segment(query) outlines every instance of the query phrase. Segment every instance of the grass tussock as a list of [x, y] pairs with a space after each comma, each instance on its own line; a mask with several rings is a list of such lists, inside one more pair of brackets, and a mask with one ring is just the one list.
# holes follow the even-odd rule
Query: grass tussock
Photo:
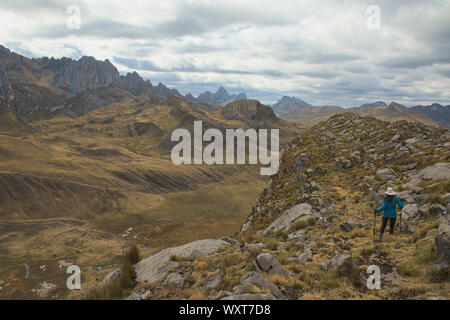
[[130, 288], [133, 280], [136, 276], [134, 266], [140, 259], [140, 255], [138, 247], [134, 243], [124, 256], [123, 262], [120, 268], [121, 272], [120, 276], [110, 281], [101, 287], [93, 289], [88, 293], [87, 298], [89, 300], [109, 300], [122, 299]]

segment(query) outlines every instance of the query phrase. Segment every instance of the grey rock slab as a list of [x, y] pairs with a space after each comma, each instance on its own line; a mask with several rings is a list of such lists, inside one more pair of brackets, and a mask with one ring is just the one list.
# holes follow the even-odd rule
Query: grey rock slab
[[385, 169], [381, 169], [376, 172], [376, 176], [381, 180], [385, 181], [392, 180], [396, 178], [396, 174], [394, 170], [390, 168], [383, 168]]
[[270, 291], [274, 296], [280, 299], [284, 298], [284, 296], [280, 289], [274, 284], [265, 278], [261, 273], [253, 271], [251, 271], [246, 273], [241, 277], [240, 281], [243, 286], [253, 285], [262, 289], [266, 289]]
[[255, 267], [259, 270], [260, 270], [269, 274], [275, 274], [287, 276], [292, 276], [292, 273], [285, 268], [279, 261], [277, 261], [279, 260], [269, 253], [260, 253], [255, 259]]
[[340, 275], [341, 275], [345, 276], [350, 274], [353, 269], [357, 267], [351, 255], [349, 254], [341, 254], [336, 256], [329, 260], [328, 260], [321, 264], [322, 268], [327, 271], [338, 271]]
[[207, 256], [217, 252], [222, 248], [231, 245], [227, 242], [219, 239], [205, 239], [203, 240], [199, 240], [176, 247], [170, 247], [151, 255], [137, 263], [135, 267], [136, 273], [136, 280], [139, 282], [146, 282], [152, 284], [162, 282], [166, 277], [169, 269], [172, 269], [178, 266], [178, 262], [171, 260], [171, 256], [175, 256], [187, 259], [191, 259], [198, 254], [203, 256]]
[[306, 220], [313, 217], [312, 206], [306, 203], [301, 203], [287, 210], [270, 225], [263, 231], [264, 235], [270, 231], [276, 232], [280, 230], [287, 230], [291, 225], [297, 221]]

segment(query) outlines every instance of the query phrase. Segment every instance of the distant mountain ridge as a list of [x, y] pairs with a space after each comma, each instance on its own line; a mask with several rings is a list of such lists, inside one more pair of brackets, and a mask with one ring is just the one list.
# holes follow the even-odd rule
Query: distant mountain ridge
[[[32, 118], [44, 116], [52, 116], [61, 111], [71, 117], [76, 117], [106, 105], [135, 97], [144, 97], [153, 102], [158, 102], [162, 99], [166, 99], [174, 95], [180, 96], [189, 101], [212, 105], [225, 106], [234, 101], [246, 100], [248, 96], [244, 93], [230, 95], [224, 87], [220, 87], [215, 94], [208, 91], [201, 94], [196, 98], [189, 93], [184, 96], [176, 89], [168, 87], [161, 83], [154, 87], [150, 80], [145, 80], [135, 71], [121, 76], [116, 67], [107, 59], [103, 61], [96, 60], [94, 57], [84, 56], [78, 60], [64, 57], [59, 59], [43, 57], [30, 59], [13, 52], [7, 48], [0, 45], [0, 105], [20, 115], [25, 115]], [[442, 106], [436, 103], [429, 106], [417, 106], [409, 108], [394, 102], [388, 105], [382, 101], [363, 104], [359, 107], [345, 109], [338, 106], [314, 106], [299, 98], [295, 97], [284, 96], [272, 107], [275, 114], [280, 118], [294, 120], [307, 125], [314, 124], [335, 114], [347, 111], [362, 115], [374, 116], [382, 120], [396, 120], [419, 121], [428, 125], [449, 127], [450, 119], [450, 106]]]
[[450, 105], [444, 106], [440, 104], [436, 103], [433, 103], [433, 104], [425, 106], [420, 105], [412, 107], [412, 109], [416, 110], [426, 115], [430, 118], [442, 124], [448, 128], [450, 128]]
[[157, 86], [153, 86], [150, 80], [144, 80], [135, 70], [134, 72], [123, 75], [120, 76], [120, 84], [122, 88], [130, 92], [136, 96], [150, 96], [155, 95], [163, 98], [167, 98], [173, 95], [181, 95], [177, 89], [170, 89], [160, 82]]
[[190, 93], [184, 96], [176, 89], [167, 87], [160, 82], [156, 87], [149, 80], [145, 80], [135, 71], [120, 76], [118, 69], [108, 60], [101, 61], [89, 56], [84, 56], [77, 60], [65, 57], [59, 59], [46, 57], [30, 59], [13, 52], [0, 44], [0, 104], [22, 115], [29, 115], [38, 112], [51, 114], [56, 111], [64, 110], [67, 115], [78, 116], [99, 107], [126, 99], [132, 96], [149, 98], [152, 102], [157, 102], [161, 99], [166, 99], [173, 95], [177, 95], [191, 101], [224, 106], [233, 101], [247, 99], [247, 94], [229, 95], [225, 88], [221, 87], [213, 94], [207, 91], [201, 94], [196, 98]]
[[283, 118], [291, 118], [296, 116], [296, 115], [301, 109], [306, 108], [312, 108], [313, 106], [306, 102], [305, 101], [293, 96], [291, 97], [287, 96], [283, 96], [281, 100], [280, 100], [272, 106], [273, 109], [276, 114]]
[[240, 93], [236, 95], [230, 95], [225, 88], [221, 86], [214, 94], [208, 91], [201, 94], [196, 98], [191, 94], [189, 92], [185, 97], [186, 99], [202, 103], [221, 105], [224, 106], [229, 103], [238, 100], [243, 100], [247, 99], [246, 93]]
[[0, 104], [21, 115], [32, 115], [37, 112], [47, 114], [62, 110], [69, 116], [78, 116], [102, 106], [127, 99], [136, 96], [144, 96], [153, 101], [157, 101], [162, 98], [167, 98], [174, 94], [181, 95], [176, 89], [171, 89], [160, 83], [155, 88], [149, 80], [144, 81], [140, 75], [136, 72], [121, 76], [115, 66], [107, 59], [103, 61], [96, 60], [94, 57], [84, 56], [78, 60], [64, 57], [58, 59], [45, 57], [30, 59], [13, 52], [0, 44]]
[[[345, 112], [350, 112], [364, 116], [372, 116], [382, 120], [390, 121], [403, 120], [414, 122], [420, 122], [437, 127], [442, 126], [448, 126], [448, 121], [446, 117], [450, 117], [449, 108], [443, 107], [437, 104], [432, 105], [435, 107], [430, 108], [419, 106], [410, 108], [392, 101], [389, 105], [383, 101], [379, 101], [363, 104], [358, 107], [348, 108], [347, 109], [337, 106], [313, 106], [301, 99], [294, 97], [283, 96], [278, 102], [273, 105], [274, 112], [281, 118], [290, 120], [294, 120], [300, 123], [308, 125], [313, 125], [334, 115]], [[429, 111], [427, 113], [421, 110]], [[445, 119], [443, 121], [438, 119]]]
[[367, 103], [360, 105], [360, 108], [373, 107], [380, 107], [385, 106], [388, 104], [383, 101], [378, 101], [371, 103]]

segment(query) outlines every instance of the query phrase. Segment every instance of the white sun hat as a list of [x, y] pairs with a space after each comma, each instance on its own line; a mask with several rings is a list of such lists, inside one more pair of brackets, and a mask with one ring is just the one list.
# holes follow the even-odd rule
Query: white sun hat
[[396, 193], [393, 189], [392, 187], [388, 187], [385, 193], [387, 195], [395, 195]]

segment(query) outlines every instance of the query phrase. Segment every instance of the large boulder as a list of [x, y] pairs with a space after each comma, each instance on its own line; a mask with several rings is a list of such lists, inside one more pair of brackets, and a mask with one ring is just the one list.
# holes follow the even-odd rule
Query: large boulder
[[229, 243], [220, 239], [206, 239], [204, 240], [199, 240], [176, 247], [171, 247], [163, 250], [157, 253], [153, 254], [137, 263], [135, 267], [136, 273], [136, 278], [138, 282], [146, 282], [152, 284], [161, 283], [166, 277], [169, 270], [178, 267], [178, 262], [170, 258], [174, 256], [186, 259], [191, 259], [196, 255], [207, 256], [217, 252], [222, 248], [229, 245]]
[[295, 206], [287, 210], [270, 225], [263, 231], [264, 235], [270, 231], [276, 232], [280, 230], [286, 231], [292, 224], [298, 221], [307, 220], [313, 217], [313, 213], [311, 205], [307, 203], [303, 203]]
[[241, 277], [240, 281], [243, 286], [246, 286], [253, 285], [259, 288], [263, 289], [268, 290], [276, 297], [280, 299], [284, 298], [284, 296], [280, 289], [274, 284], [265, 278], [261, 273], [253, 271], [251, 271], [246, 273]]
[[353, 270], [353, 269], [357, 268], [357, 266], [354, 261], [351, 255], [349, 254], [341, 254], [336, 256], [329, 260], [328, 260], [321, 264], [322, 268], [327, 271], [338, 271], [340, 275], [345, 276], [350, 275]]
[[418, 214], [419, 210], [417, 204], [414, 203], [410, 204], [405, 204], [401, 212], [403, 218], [412, 218], [416, 216]]
[[261, 271], [265, 272], [269, 274], [276, 274], [290, 277], [293, 274], [285, 268], [274, 256], [268, 253], [260, 253], [255, 259], [254, 263], [256, 268]]
[[406, 186], [414, 186], [422, 181], [438, 179], [443, 180], [450, 179], [450, 163], [436, 163], [432, 165], [425, 168], [421, 170], [416, 174], [411, 177]]
[[381, 169], [376, 172], [376, 175], [379, 179], [383, 181], [387, 181], [395, 179], [396, 175], [395, 171], [391, 168], [383, 168], [385, 169]]
[[438, 229], [438, 233], [435, 237], [436, 247], [438, 252], [446, 261], [450, 261], [450, 219], [448, 218], [443, 218]]

